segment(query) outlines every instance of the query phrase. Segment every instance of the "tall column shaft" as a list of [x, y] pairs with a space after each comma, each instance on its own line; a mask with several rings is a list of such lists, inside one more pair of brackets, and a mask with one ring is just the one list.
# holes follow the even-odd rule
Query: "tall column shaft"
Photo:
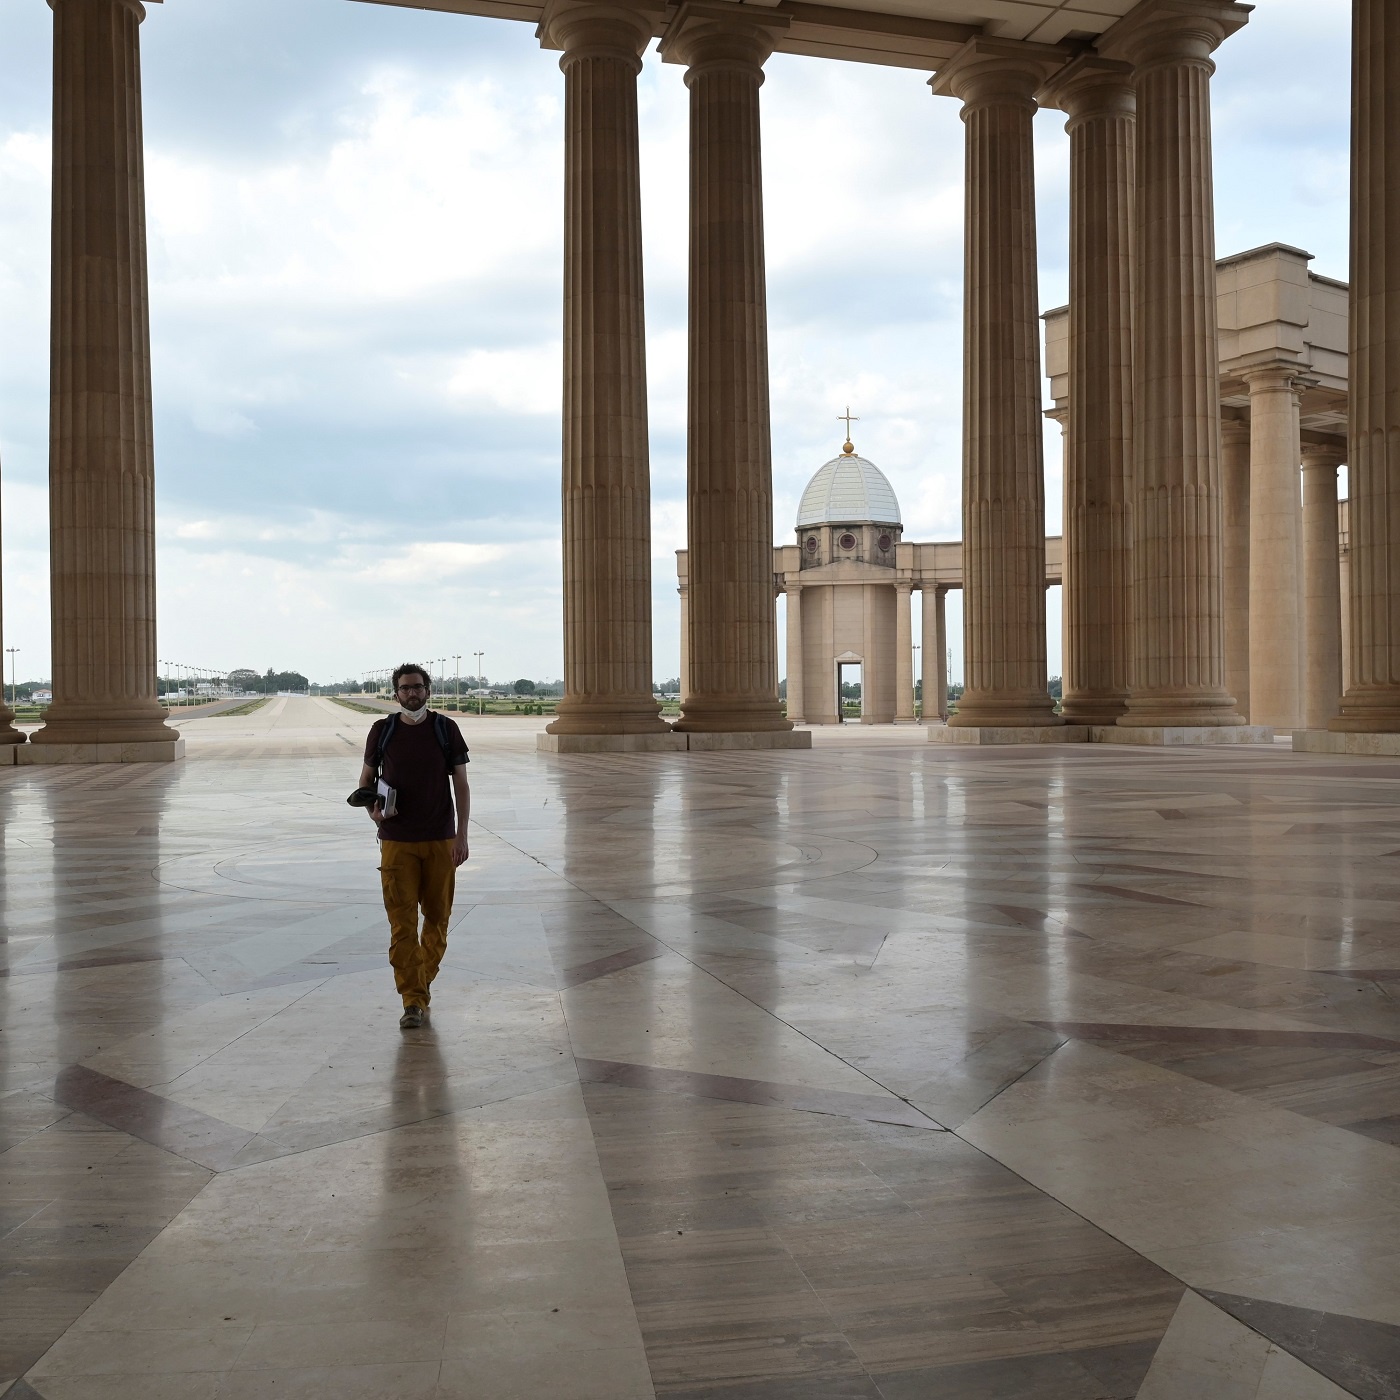
[[565, 219], [562, 498], [565, 692], [548, 732], [559, 734], [620, 734], [666, 732], [652, 688], [650, 505], [636, 75], [651, 31], [644, 15], [601, 4], [563, 3], [550, 6], [540, 30], [543, 41], [564, 51], [560, 63], [565, 75]]
[[759, 92], [772, 43], [767, 25], [737, 14], [716, 19], [711, 8], [683, 9], [663, 43], [663, 57], [686, 63], [690, 103], [690, 257], [688, 385], [688, 543], [690, 567], [691, 690], [676, 728], [685, 731], [768, 731], [792, 728], [778, 701], [772, 556], [773, 519]]
[[1394, 153], [1400, 149], [1400, 12], [1390, 0], [1353, 0], [1351, 252], [1349, 339], [1349, 456], [1348, 465], [1350, 554], [1349, 683], [1332, 730], [1400, 732], [1400, 512], [1395, 504], [1400, 497], [1400, 174]]
[[54, 66], [50, 492], [53, 700], [35, 744], [168, 744], [178, 740], [157, 700], [154, 481], [139, 45], [144, 8], [133, 0], [54, 0]]
[[[3, 636], [0, 635], [0, 746], [23, 743], [26, 739], [26, 735], [14, 726], [15, 713], [8, 703], [9, 692], [7, 683], [12, 670], [6, 664], [9, 659], [3, 649]], [[3, 590], [0, 588], [0, 634], [3, 631]]]
[[901, 582], [896, 585], [895, 723], [914, 723], [917, 717], [915, 712], [911, 602], [911, 585]]
[[1209, 55], [1247, 16], [1249, 7], [1215, 0], [1146, 0], [1104, 36], [1100, 51], [1133, 64], [1137, 73], [1137, 172], [1134, 343], [1134, 687], [1120, 726], [1232, 726], [1244, 723], [1224, 685], [1220, 424], [1209, 80], [1215, 68]]
[[1300, 451], [1295, 384], [1296, 367], [1271, 366], [1244, 373], [1250, 390], [1249, 587], [1249, 721], [1289, 731], [1303, 725], [1303, 707], [1301, 691], [1303, 628], [1301, 612], [1302, 528], [1299, 473]]
[[1335, 446], [1304, 446], [1302, 457], [1303, 499], [1304, 657], [1304, 723], [1307, 728], [1324, 728], [1338, 712], [1342, 690], [1341, 580], [1339, 550], [1337, 469], [1344, 457]]
[[680, 658], [679, 691], [682, 701], [689, 691], [689, 636], [688, 613], [688, 589], [684, 584], [678, 589], [680, 617]]
[[1042, 726], [1061, 723], [1049, 695], [1046, 663], [1044, 497], [1032, 121], [1036, 107], [1033, 95], [1046, 77], [1046, 66], [1018, 46], [991, 39], [973, 39], [934, 77], [933, 90], [960, 98], [965, 129], [966, 179], [963, 431], [963, 514], [965, 693], [951, 724], [962, 726]]
[[922, 681], [922, 717], [925, 723], [947, 718], [947, 693], [948, 689], [946, 619], [946, 589], [929, 584], [924, 586], [921, 629]]
[[793, 723], [801, 723], [805, 721], [804, 699], [804, 657], [800, 585], [788, 584], [786, 588], [787, 667], [786, 690], [786, 711], [788, 720]]
[[1070, 138], [1070, 220], [1069, 327], [1071, 361], [1065, 461], [1063, 718], [1070, 724], [1112, 724], [1126, 710], [1132, 662], [1132, 276], [1136, 103], [1131, 68], [1088, 56], [1075, 61], [1040, 93], [1041, 101], [1066, 111]]
[[1351, 614], [1350, 553], [1349, 543], [1342, 542], [1340, 554], [1341, 626], [1342, 658], [1342, 695], [1346, 694], [1350, 687], [1350, 618]]
[[1250, 430], [1247, 423], [1233, 419], [1222, 422], [1222, 471], [1224, 648], [1225, 686], [1243, 716], [1251, 715], [1249, 674], [1250, 560]]

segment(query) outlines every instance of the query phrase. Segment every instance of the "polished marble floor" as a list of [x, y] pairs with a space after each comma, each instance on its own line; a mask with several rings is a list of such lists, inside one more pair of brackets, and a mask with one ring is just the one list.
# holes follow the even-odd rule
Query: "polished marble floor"
[[810, 753], [537, 756], [533, 720], [464, 720], [473, 753], [474, 835], [429, 1029], [399, 1031], [368, 821], [344, 804], [370, 717], [321, 700], [288, 699], [251, 715], [186, 720], [188, 759], [173, 766], [0, 769], [4, 928], [0, 962], [0, 1393], [17, 1400], [322, 1400], [641, 1400], [1311, 1400], [1400, 1397], [1400, 763], [1263, 750], [965, 749], [928, 745], [919, 729], [818, 731]]

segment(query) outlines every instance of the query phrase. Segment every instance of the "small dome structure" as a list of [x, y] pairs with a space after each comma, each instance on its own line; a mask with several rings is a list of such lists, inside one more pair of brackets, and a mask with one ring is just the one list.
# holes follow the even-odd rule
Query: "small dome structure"
[[842, 454], [826, 462], [811, 479], [800, 500], [796, 523], [797, 530], [825, 524], [871, 524], [900, 526], [902, 521], [896, 496], [888, 480], [875, 464], [857, 454], [848, 441]]

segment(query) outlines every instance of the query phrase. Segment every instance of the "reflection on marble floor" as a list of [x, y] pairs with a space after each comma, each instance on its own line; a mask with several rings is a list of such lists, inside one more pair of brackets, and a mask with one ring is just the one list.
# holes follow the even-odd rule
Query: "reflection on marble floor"
[[186, 721], [189, 758], [174, 766], [0, 770], [4, 922], [0, 956], [0, 1393], [23, 1400], [241, 1400], [245, 1397], [610, 1400], [1313, 1400], [1400, 1395], [1400, 764], [1285, 753], [934, 747], [917, 731], [820, 732], [811, 752], [546, 757], [533, 752], [534, 721], [468, 720], [476, 828], [430, 1030], [399, 1032], [368, 823], [344, 804], [368, 717], [320, 700], [285, 700], [251, 716]]

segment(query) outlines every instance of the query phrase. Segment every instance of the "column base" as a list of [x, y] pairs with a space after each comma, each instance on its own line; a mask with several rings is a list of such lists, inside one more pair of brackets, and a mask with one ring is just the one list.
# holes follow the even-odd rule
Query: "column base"
[[811, 749], [812, 737], [809, 730], [764, 730], [737, 732], [671, 732], [664, 735], [558, 735], [546, 733], [537, 735], [536, 746], [538, 752], [563, 753], [715, 752], [769, 749]]
[[1266, 726], [1241, 725], [1159, 726], [1125, 726], [1119, 724], [1108, 726], [1090, 726], [1090, 743], [1162, 747], [1171, 746], [1273, 745], [1274, 730]]
[[556, 716], [546, 728], [546, 733], [559, 736], [588, 737], [665, 737], [671, 733], [671, 726], [660, 717], [660, 705], [656, 702], [635, 703], [626, 701], [610, 702], [582, 701], [566, 697], [556, 710]]
[[0, 764], [8, 762], [21, 766], [52, 764], [100, 764], [169, 762], [184, 758], [185, 742], [182, 737], [167, 741], [157, 741], [110, 743], [28, 743], [21, 746], [13, 745], [0, 752]]
[[963, 745], [1036, 745], [1090, 742], [1089, 726], [1063, 725], [1034, 726], [982, 726], [961, 728], [948, 725], [930, 727], [927, 732], [928, 741], [933, 743]]
[[905, 717], [897, 716], [892, 722], [897, 725], [915, 725], [921, 722], [916, 716], [909, 716]]
[[1292, 752], [1387, 757], [1400, 757], [1400, 732], [1387, 732], [1336, 731], [1323, 729], [1297, 729], [1292, 734]]

